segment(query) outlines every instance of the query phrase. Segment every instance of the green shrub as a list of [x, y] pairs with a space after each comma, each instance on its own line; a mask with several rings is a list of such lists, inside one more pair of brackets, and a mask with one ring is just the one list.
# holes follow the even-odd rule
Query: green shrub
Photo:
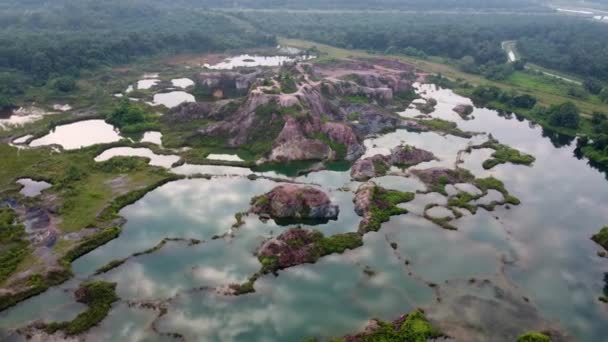
[[518, 337], [517, 342], [550, 342], [552, 341], [550, 337], [544, 334], [536, 332], [530, 332], [522, 335]]
[[72, 321], [66, 322], [59, 322], [47, 324], [44, 330], [48, 333], [53, 333], [59, 330], [63, 331], [69, 335], [76, 335], [87, 331], [100, 322], [107, 316], [112, 304], [119, 299], [115, 291], [116, 283], [110, 283], [102, 281], [95, 281], [83, 284], [77, 291], [79, 301], [87, 305], [88, 309], [84, 312], [76, 316]]
[[608, 226], [606, 226], [601, 229], [598, 233], [592, 236], [592, 240], [603, 247], [607, 250], [608, 250]]
[[347, 233], [343, 234], [339, 234], [328, 237], [324, 237], [317, 241], [316, 245], [319, 250], [321, 256], [327, 255], [335, 253], [342, 254], [345, 250], [350, 249], [354, 249], [363, 245], [363, 241], [361, 235], [357, 233]]

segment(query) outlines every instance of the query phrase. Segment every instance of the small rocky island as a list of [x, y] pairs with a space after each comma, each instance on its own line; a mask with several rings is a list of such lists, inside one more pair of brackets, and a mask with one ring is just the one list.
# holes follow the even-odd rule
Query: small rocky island
[[251, 201], [251, 207], [250, 212], [258, 215], [263, 219], [275, 219], [276, 221], [287, 220], [316, 220], [323, 221], [334, 220], [338, 219], [339, 209], [337, 205], [332, 204], [326, 193], [311, 186], [305, 186], [293, 184], [284, 184], [276, 187], [268, 193], [255, 197]]
[[357, 160], [354, 164], [351, 170], [351, 177], [357, 181], [366, 181], [372, 178], [383, 176], [387, 174], [391, 166], [393, 166], [404, 169], [424, 162], [432, 161], [437, 159], [432, 152], [431, 152], [408, 145], [403, 146], [398, 146], [392, 149], [390, 156], [376, 155], [362, 159]]

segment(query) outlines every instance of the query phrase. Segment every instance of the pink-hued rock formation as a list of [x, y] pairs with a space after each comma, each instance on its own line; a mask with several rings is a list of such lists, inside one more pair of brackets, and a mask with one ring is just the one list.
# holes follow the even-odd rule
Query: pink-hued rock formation
[[339, 207], [331, 203], [329, 197], [322, 191], [310, 186], [305, 186], [293, 184], [285, 184], [276, 187], [268, 193], [253, 198], [252, 203], [251, 212], [257, 214], [262, 218], [285, 219], [306, 219], [333, 220], [337, 219], [339, 212]]
[[432, 152], [431, 152], [408, 145], [405, 146], [398, 146], [392, 149], [389, 156], [378, 155], [358, 160], [351, 169], [351, 176], [354, 180], [361, 181], [365, 181], [375, 177], [380, 177], [386, 175], [391, 165], [402, 168], [406, 168], [425, 162], [431, 161], [437, 159]]
[[258, 250], [257, 253], [258, 258], [262, 260], [265, 258], [272, 258], [274, 263], [272, 266], [276, 269], [282, 269], [306, 263], [314, 263], [319, 257], [319, 252], [315, 244], [322, 236], [317, 232], [310, 230], [298, 228], [293, 228], [281, 233], [278, 237], [267, 240]]

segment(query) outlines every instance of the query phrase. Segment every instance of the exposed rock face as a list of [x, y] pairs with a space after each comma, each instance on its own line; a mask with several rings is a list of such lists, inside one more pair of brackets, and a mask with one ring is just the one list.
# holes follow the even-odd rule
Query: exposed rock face
[[372, 178], [377, 177], [383, 176], [390, 167], [389, 161], [389, 157], [381, 155], [376, 155], [365, 159], [361, 159], [354, 163], [351, 169], [351, 178], [357, 181], [366, 181]]
[[200, 73], [197, 78], [198, 84], [206, 91], [206, 95], [211, 96], [217, 96], [221, 93], [221, 96], [234, 96], [245, 95], [249, 89], [257, 79], [261, 72], [260, 70], [255, 70], [249, 73], [244, 73], [228, 71], [214, 72], [208, 72]]
[[360, 186], [357, 190], [354, 200], [355, 206], [355, 211], [357, 215], [361, 216], [365, 219], [369, 216], [370, 212], [371, 205], [373, 200], [374, 190], [377, 185], [373, 181], [368, 181]]
[[473, 112], [474, 108], [472, 105], [462, 104], [460, 104], [453, 108], [453, 111], [457, 113], [463, 118], [465, 118]]
[[221, 100], [223, 101], [207, 102], [185, 102], [171, 109], [167, 114], [162, 117], [163, 120], [173, 123], [186, 123], [194, 120], [207, 119], [221, 120], [221, 119], [230, 114], [231, 106], [233, 106], [233, 102], [229, 100]]
[[285, 219], [305, 219], [328, 220], [333, 220], [337, 219], [339, 212], [339, 207], [331, 203], [329, 197], [323, 192], [310, 186], [304, 186], [293, 184], [285, 184], [276, 187], [271, 191], [265, 194], [252, 199], [252, 203], [251, 212], [259, 215], [264, 218]]
[[358, 123], [353, 125], [356, 131], [362, 136], [395, 130], [401, 123], [401, 119], [396, 115], [386, 111], [376, 106], [365, 104], [351, 104], [344, 108], [347, 113], [358, 113]]
[[416, 165], [425, 162], [431, 161], [436, 159], [433, 153], [425, 150], [421, 149], [408, 145], [404, 146], [398, 146], [391, 150], [390, 161], [391, 164], [396, 166], [403, 167], [408, 167]]
[[282, 269], [306, 263], [314, 263], [319, 257], [319, 252], [316, 248], [315, 243], [321, 236], [315, 231], [298, 228], [293, 228], [284, 232], [277, 237], [267, 241], [261, 246], [257, 252], [257, 256], [262, 260], [269, 257], [273, 262], [273, 268]]
[[352, 127], [344, 123], [328, 122], [322, 125], [322, 133], [326, 135], [330, 140], [336, 142], [345, 146], [347, 150], [344, 159], [351, 161], [359, 158], [365, 152], [365, 148], [359, 141], [359, 139]]
[[321, 160], [334, 159], [335, 153], [331, 148], [321, 141], [307, 138], [304, 134], [298, 122], [292, 117], [287, 117], [285, 125], [275, 142], [275, 145], [268, 160], [282, 162], [300, 160]]
[[389, 156], [377, 155], [356, 161], [351, 170], [351, 177], [357, 181], [365, 181], [371, 178], [385, 176], [391, 165], [402, 168], [406, 168], [424, 162], [430, 161], [436, 159], [433, 153], [407, 145], [405, 146], [398, 146], [391, 150], [391, 155]]
[[[340, 62], [338, 69], [319, 67], [304, 63], [283, 67], [280, 73], [287, 73], [295, 82], [295, 88], [288, 93], [281, 93], [281, 88], [276, 86], [276, 70], [259, 68], [250, 73], [228, 72], [203, 72], [197, 78], [198, 87], [208, 91], [208, 95], [222, 94], [226, 97], [246, 95], [243, 99], [184, 104], [172, 110], [162, 119], [170, 123], [182, 123], [203, 119], [213, 121], [203, 127], [196, 127], [192, 135], [186, 137], [187, 142], [199, 139], [211, 140], [215, 144], [238, 148], [255, 145], [255, 152], [260, 158], [258, 162], [284, 162], [300, 160], [357, 160], [364, 152], [363, 138], [367, 135], [390, 131], [403, 126], [407, 123], [397, 115], [371, 103], [350, 103], [345, 96], [359, 96], [368, 98], [372, 103], [383, 104], [391, 103], [394, 92], [409, 91], [415, 78], [414, 68], [410, 65], [380, 58], [377, 65], [373, 64], [377, 60]], [[354, 81], [339, 78], [354, 74]], [[355, 114], [358, 119], [345, 120]]]
[[334, 79], [328, 79], [331, 83], [332, 88], [331, 93], [341, 96], [361, 96], [380, 103], [385, 104], [389, 102], [393, 99], [393, 89], [386, 87], [376, 88], [361, 86], [354, 82]]

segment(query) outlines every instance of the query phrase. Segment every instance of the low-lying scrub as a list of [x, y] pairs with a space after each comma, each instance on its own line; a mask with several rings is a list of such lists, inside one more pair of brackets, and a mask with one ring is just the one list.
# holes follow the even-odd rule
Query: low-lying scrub
[[478, 149], [487, 148], [495, 150], [490, 159], [485, 160], [482, 165], [484, 169], [488, 170], [500, 164], [509, 163], [523, 165], [531, 165], [536, 160], [534, 156], [520, 152], [521, 151], [500, 143], [490, 135], [490, 139], [482, 144], [469, 147], [466, 152], [470, 152], [473, 149]]
[[608, 251], [608, 226], [606, 226], [601, 229], [598, 233], [592, 236], [592, 240], [601, 246]]
[[65, 322], [58, 322], [46, 324], [43, 329], [47, 333], [52, 334], [58, 331], [62, 331], [69, 335], [76, 335], [87, 331], [92, 327], [96, 325], [106, 317], [113, 303], [119, 299], [115, 291], [116, 283], [111, 283], [100, 281], [95, 281], [82, 284], [75, 293], [76, 300], [87, 305], [88, 309], [76, 316], [73, 320]]
[[381, 224], [388, 221], [391, 216], [406, 214], [409, 212], [405, 209], [397, 206], [399, 204], [408, 202], [414, 199], [415, 194], [408, 192], [403, 192], [395, 190], [388, 190], [378, 186], [375, 186], [373, 190], [371, 202], [369, 219], [361, 226], [360, 227], [360, 232], [365, 233], [371, 231], [377, 231], [381, 228]]
[[18, 265], [32, 252], [26, 239], [26, 235], [24, 226], [16, 223], [16, 215], [12, 209], [6, 208], [0, 208], [0, 284], [8, 278], [17, 270]]
[[547, 335], [542, 333], [536, 332], [529, 332], [524, 334], [523, 334], [518, 337], [517, 342], [550, 342], [553, 340]]
[[434, 340], [445, 336], [442, 332], [430, 323], [421, 309], [417, 309], [404, 316], [392, 322], [388, 322], [376, 320], [363, 332], [351, 336], [347, 336], [341, 339], [331, 340], [337, 342], [353, 341], [370, 342], [374, 341], [391, 342], [424, 342], [430, 340]]

